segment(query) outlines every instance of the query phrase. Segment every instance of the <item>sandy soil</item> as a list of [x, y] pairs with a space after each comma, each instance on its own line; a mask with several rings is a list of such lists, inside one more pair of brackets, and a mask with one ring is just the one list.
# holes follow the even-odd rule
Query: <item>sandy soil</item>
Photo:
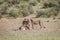
[[[42, 32], [46, 32], [59, 31], [60, 29], [60, 23], [59, 19], [52, 20], [54, 19], [51, 18], [34, 18], [34, 20], [41, 20], [41, 21], [46, 28], [44, 29], [45, 28], [40, 29], [38, 25], [36, 25], [34, 30], [38, 30]], [[0, 32], [12, 31], [19, 28], [20, 27], [22, 22], [24, 18], [20, 18], [12, 19], [11, 19], [4, 18], [0, 19]], [[49, 22], [46, 21], [50, 20], [49, 21]]]

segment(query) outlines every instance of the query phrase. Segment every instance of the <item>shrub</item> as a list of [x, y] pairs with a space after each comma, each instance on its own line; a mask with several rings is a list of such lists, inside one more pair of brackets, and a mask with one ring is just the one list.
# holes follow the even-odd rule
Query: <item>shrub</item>
[[48, 8], [48, 3], [44, 3], [43, 9], [44, 8]]
[[20, 2], [20, 0], [5, 0], [6, 2], [14, 4], [19, 4]]
[[36, 6], [37, 2], [35, 1], [33, 1], [29, 3], [29, 5]]
[[18, 17], [19, 14], [17, 13], [9, 13], [9, 16], [14, 17]]
[[46, 16], [49, 17], [53, 17], [57, 16], [60, 10], [58, 9], [60, 8], [55, 7], [57, 8], [53, 7], [55, 8], [50, 8], [48, 12], [48, 9], [47, 12], [45, 11], [46, 12]]
[[30, 0], [22, 0], [28, 2]]
[[36, 0], [39, 2], [40, 2], [40, 0]]
[[41, 16], [46, 14], [42, 11], [37, 11], [37, 13], [36, 17], [40, 17]]
[[4, 0], [0, 0], [0, 4], [4, 3]]
[[29, 12], [25, 10], [22, 11], [22, 16], [25, 17], [29, 15]]
[[[17, 17], [21, 15], [21, 16], [24, 16], [24, 17], [36, 12], [36, 10], [43, 10], [43, 11], [39, 11], [37, 12], [37, 16], [36, 17], [39, 17], [42, 16], [43, 17], [57, 16], [58, 13], [60, 12], [60, 0], [47, 0], [47, 1], [42, 1], [42, 0], [0, 0], [0, 12], [2, 15], [8, 15], [13, 17]], [[43, 9], [41, 8], [43, 6]], [[38, 5], [39, 7], [37, 7]], [[46, 10], [44, 8], [46, 8]], [[52, 8], [52, 9], [51, 8]], [[51, 10], [50, 9], [51, 9]], [[48, 12], [47, 12], [48, 11]]]
[[20, 10], [20, 15], [24, 16], [24, 17], [29, 15], [33, 13], [34, 12], [32, 6], [29, 5], [25, 3], [23, 3], [20, 5], [19, 12]]
[[34, 13], [34, 11], [32, 7], [32, 6], [29, 5], [28, 8], [28, 10], [30, 14]]
[[51, 2], [47, 2], [49, 3], [44, 3], [43, 9], [44, 8], [48, 8], [56, 6], [57, 5]]
[[53, 12], [51, 14], [55, 16], [57, 16], [59, 12], [59, 9], [57, 8], [52, 8], [50, 12]]
[[60, 0], [58, 0], [58, 4], [60, 5]]
[[0, 11], [2, 15], [6, 15], [7, 13], [6, 9], [7, 11], [7, 7], [5, 6], [6, 7], [1, 7], [1, 10]]
[[10, 8], [11, 9], [7, 10], [7, 14], [8, 12], [9, 16], [14, 17], [18, 17], [19, 15], [19, 10], [16, 8], [12, 8], [14, 7]]

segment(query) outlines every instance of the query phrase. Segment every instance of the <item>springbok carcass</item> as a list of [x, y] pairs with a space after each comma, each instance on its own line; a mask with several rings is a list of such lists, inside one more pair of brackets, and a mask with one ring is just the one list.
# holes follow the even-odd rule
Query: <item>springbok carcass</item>
[[29, 28], [30, 26], [29, 22], [30, 24], [29, 19], [24, 19], [22, 23], [21, 27], [19, 27], [20, 30], [24, 30], [31, 29]]

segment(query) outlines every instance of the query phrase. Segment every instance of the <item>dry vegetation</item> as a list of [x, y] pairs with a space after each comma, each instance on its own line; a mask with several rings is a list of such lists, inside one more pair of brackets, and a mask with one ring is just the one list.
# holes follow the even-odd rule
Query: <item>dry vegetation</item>
[[55, 16], [53, 17], [57, 16], [58, 13], [60, 13], [60, 0], [0, 0], [0, 17], [5, 15], [5, 17], [23, 17], [27, 16], [31, 14], [36, 14], [36, 17], [40, 17], [40, 16], [44, 17], [48, 17]]

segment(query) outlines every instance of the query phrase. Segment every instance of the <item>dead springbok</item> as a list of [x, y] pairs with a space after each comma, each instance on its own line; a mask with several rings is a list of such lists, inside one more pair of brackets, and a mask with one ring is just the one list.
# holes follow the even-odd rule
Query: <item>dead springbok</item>
[[29, 23], [29, 19], [24, 19], [20, 28], [19, 26], [20, 31], [21, 30], [25, 30], [29, 29], [30, 24]]

